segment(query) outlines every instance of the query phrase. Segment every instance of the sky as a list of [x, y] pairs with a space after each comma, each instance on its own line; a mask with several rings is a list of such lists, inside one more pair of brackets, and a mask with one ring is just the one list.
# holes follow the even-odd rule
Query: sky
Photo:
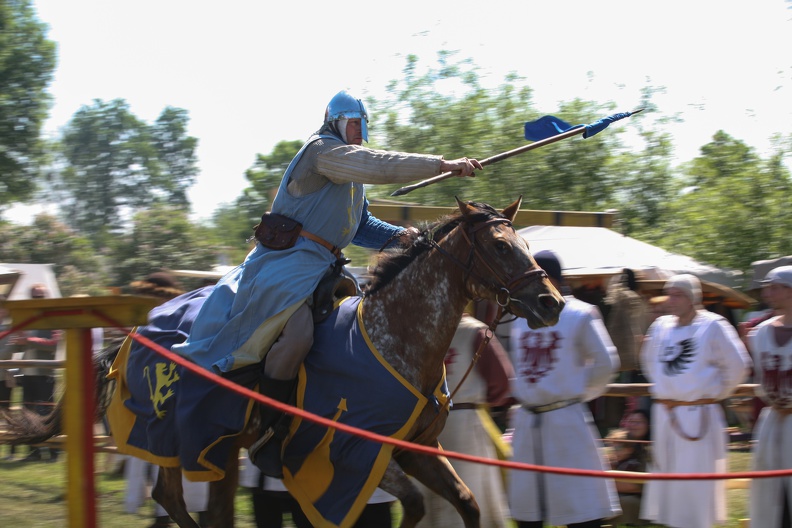
[[[328, 100], [342, 88], [361, 98], [383, 96], [388, 82], [401, 78], [407, 55], [417, 55], [425, 66], [435, 66], [438, 50], [456, 51], [455, 58], [472, 60], [485, 87], [496, 88], [514, 71], [534, 90], [534, 109], [547, 115], [556, 112], [560, 103], [578, 98], [602, 103], [615, 102], [617, 112], [637, 109], [643, 87], [664, 87], [664, 92], [653, 99], [659, 110], [655, 118], [677, 116], [683, 121], [665, 128], [674, 138], [676, 163], [692, 159], [720, 128], [767, 155], [773, 133], [792, 134], [792, 2], [788, 0], [575, 0], [533, 1], [401, 0], [397, 2], [340, 3], [323, 1], [201, 0], [33, 0], [39, 19], [49, 26], [48, 37], [58, 45], [57, 68], [49, 91], [54, 100], [44, 132], [54, 137], [83, 105], [122, 98], [138, 118], [152, 124], [167, 105], [189, 111], [189, 134], [200, 139], [197, 151], [200, 173], [189, 194], [196, 219], [209, 218], [217, 206], [233, 201], [247, 184], [243, 173], [254, 164], [257, 153], [268, 154], [280, 140], [306, 139], [320, 125]], [[26, 224], [45, 204], [15, 208], [5, 217]], [[482, 159], [498, 152], [464, 153]], [[612, 126], [630, 126], [628, 120]]]

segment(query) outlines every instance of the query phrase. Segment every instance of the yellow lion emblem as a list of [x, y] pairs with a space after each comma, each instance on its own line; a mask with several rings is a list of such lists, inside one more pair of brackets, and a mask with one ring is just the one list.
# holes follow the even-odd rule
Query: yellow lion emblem
[[[167, 411], [160, 409], [165, 401], [174, 395], [174, 390], [170, 386], [181, 378], [176, 371], [176, 363], [172, 362], [170, 364], [160, 363], [155, 363], [155, 378], [156, 384], [153, 385], [149, 373], [149, 366], [144, 367], [144, 375], [147, 380], [149, 388], [150, 396], [156, 416], [162, 420], [165, 416]], [[165, 388], [167, 391], [163, 392]]]

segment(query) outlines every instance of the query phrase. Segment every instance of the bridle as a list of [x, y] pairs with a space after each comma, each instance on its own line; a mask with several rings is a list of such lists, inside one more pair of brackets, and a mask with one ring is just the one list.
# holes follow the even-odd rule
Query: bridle
[[[465, 284], [471, 276], [495, 292], [496, 303], [498, 307], [496, 315], [489, 324], [483, 340], [474, 354], [472, 360], [465, 373], [449, 397], [444, 407], [448, 406], [476, 364], [481, 354], [493, 336], [502, 316], [506, 313], [511, 313], [510, 308], [511, 302], [521, 302], [511, 297], [511, 292], [520, 290], [536, 280], [541, 280], [547, 277], [546, 272], [538, 266], [518, 275], [504, 278], [489, 263], [476, 243], [476, 233], [482, 229], [494, 224], [502, 224], [512, 227], [512, 223], [509, 219], [501, 217], [495, 217], [479, 223], [473, 224], [462, 219], [458, 227], [471, 248], [465, 264], [453, 255], [441, 247], [433, 237], [429, 238], [430, 247], [449, 259], [465, 271], [464, 278]], [[486, 279], [474, 271], [475, 258], [496, 278], [495, 282]], [[439, 412], [428, 427], [423, 432], [427, 434], [439, 417]], [[419, 438], [424, 435], [420, 433]]]
[[[497, 320], [505, 313], [511, 313], [510, 306], [512, 302], [521, 302], [511, 296], [511, 292], [520, 290], [537, 280], [541, 280], [547, 277], [546, 272], [538, 266], [515, 276], [503, 278], [500, 273], [493, 268], [483, 254], [476, 240], [476, 233], [482, 229], [495, 224], [503, 224], [512, 228], [512, 223], [509, 219], [501, 217], [495, 217], [473, 224], [462, 219], [461, 225], [457, 226], [470, 247], [467, 259], [464, 263], [440, 246], [433, 237], [428, 240], [431, 248], [448, 258], [455, 264], [464, 270], [464, 280], [465, 284], [472, 277], [481, 283], [491, 291], [495, 292], [495, 297], [498, 308]], [[474, 270], [476, 258], [496, 280], [494, 282], [483, 277]]]

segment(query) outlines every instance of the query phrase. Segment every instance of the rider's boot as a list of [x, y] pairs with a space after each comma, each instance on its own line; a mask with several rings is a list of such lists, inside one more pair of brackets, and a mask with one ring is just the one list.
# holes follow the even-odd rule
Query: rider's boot
[[[261, 404], [262, 429], [263, 433], [262, 437], [252, 444], [248, 450], [250, 459], [261, 471], [266, 476], [283, 479], [282, 467], [283, 443], [288, 434], [292, 416], [268, 406]], [[287, 380], [277, 380], [262, 375], [259, 392], [264, 395], [283, 403], [293, 403], [293, 397], [297, 379]]]

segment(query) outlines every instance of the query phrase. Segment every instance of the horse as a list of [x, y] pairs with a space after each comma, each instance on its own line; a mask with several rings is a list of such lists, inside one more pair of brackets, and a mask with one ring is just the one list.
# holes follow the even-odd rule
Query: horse
[[[527, 243], [511, 226], [521, 204], [521, 198], [499, 212], [488, 204], [457, 201], [458, 210], [427, 226], [402, 247], [381, 252], [361, 303], [361, 318], [370, 341], [390, 367], [429, 400], [444, 382], [444, 358], [464, 309], [468, 301], [483, 299], [496, 302], [503, 312], [524, 318], [532, 328], [555, 325], [565, 302], [532, 257]], [[424, 515], [423, 497], [407, 475], [413, 477], [454, 505], [467, 528], [479, 528], [478, 506], [470, 490], [459, 478], [447, 458], [400, 449], [394, 449], [378, 486], [400, 500], [403, 512], [400, 528], [413, 528]], [[234, 527], [234, 498], [237, 487], [239, 449], [247, 448], [258, 438], [260, 425], [257, 413], [252, 413], [243, 430], [238, 433], [228, 455], [222, 478], [210, 482], [209, 501], [210, 526]], [[181, 467], [161, 467], [152, 496], [181, 528], [199, 528], [186, 510], [182, 495]], [[439, 411], [426, 404], [403, 439], [425, 446], [439, 448], [437, 438], [449, 413], [447, 404]], [[57, 434], [51, 426], [60, 424], [60, 419], [49, 417], [30, 430], [36, 430], [38, 441], [46, 434]], [[96, 359], [100, 370], [105, 374], [114, 352], [110, 352]], [[21, 443], [25, 438], [22, 420], [16, 420], [15, 430]], [[99, 414], [106, 408], [106, 398], [99, 407]]]

